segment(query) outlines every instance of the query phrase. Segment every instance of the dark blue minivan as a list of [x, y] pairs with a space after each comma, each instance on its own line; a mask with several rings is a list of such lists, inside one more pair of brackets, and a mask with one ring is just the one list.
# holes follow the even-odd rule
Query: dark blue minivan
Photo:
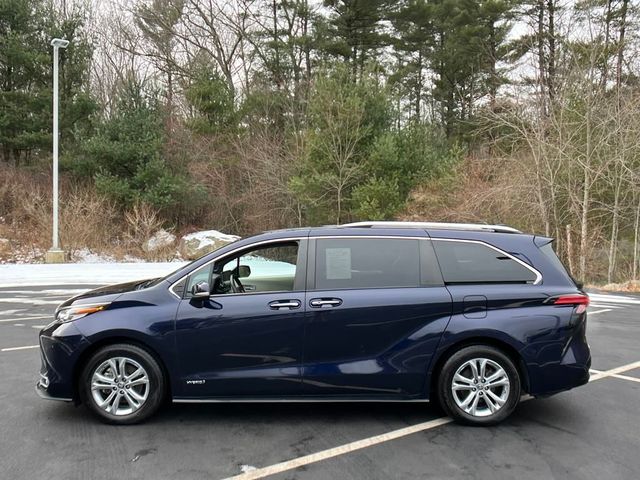
[[507, 226], [406, 222], [361, 222], [347, 225], [274, 231], [236, 241], [185, 266], [163, 278], [104, 287], [67, 300], [57, 309], [54, 321], [40, 332], [42, 364], [37, 392], [47, 398], [84, 403], [104, 421], [119, 424], [136, 423], [152, 415], [166, 398], [176, 402], [265, 401], [418, 401], [437, 400], [452, 418], [470, 424], [492, 425], [508, 417], [524, 393], [543, 397], [584, 384], [589, 380], [590, 352], [585, 336], [588, 297], [571, 278], [552, 249], [552, 239], [523, 233]]

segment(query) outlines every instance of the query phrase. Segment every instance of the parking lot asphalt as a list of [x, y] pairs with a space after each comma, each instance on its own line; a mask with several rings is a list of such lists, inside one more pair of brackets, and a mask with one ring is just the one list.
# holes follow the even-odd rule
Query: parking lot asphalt
[[40, 364], [37, 342], [38, 330], [50, 321], [57, 303], [89, 286], [65, 286], [0, 288], [0, 479], [195, 479], [254, 478], [319, 480], [444, 478], [451, 479], [495, 478], [640, 479], [640, 309], [640, 297], [627, 294], [594, 294], [588, 320], [588, 335], [593, 357], [593, 381], [586, 386], [548, 398], [523, 401], [507, 422], [492, 428], [463, 427], [452, 423], [435, 407], [421, 403], [245, 404], [169, 405], [146, 424], [122, 427], [100, 424], [85, 408], [41, 399], [33, 392]]

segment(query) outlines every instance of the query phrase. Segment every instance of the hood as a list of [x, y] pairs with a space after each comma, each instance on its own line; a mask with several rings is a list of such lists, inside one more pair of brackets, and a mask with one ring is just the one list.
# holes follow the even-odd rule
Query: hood
[[124, 293], [140, 289], [151, 283], [157, 279], [149, 279], [145, 280], [139, 280], [131, 282], [110, 285], [91, 290], [75, 296], [61, 303], [56, 310], [73, 305], [77, 305], [107, 302], [111, 302]]

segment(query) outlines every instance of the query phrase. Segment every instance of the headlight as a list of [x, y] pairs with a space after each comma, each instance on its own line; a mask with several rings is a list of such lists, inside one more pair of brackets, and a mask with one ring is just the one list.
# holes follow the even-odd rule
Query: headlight
[[64, 323], [78, 319], [93, 313], [95, 313], [106, 309], [109, 304], [108, 303], [104, 304], [82, 305], [66, 307], [59, 310], [56, 314], [56, 320]]

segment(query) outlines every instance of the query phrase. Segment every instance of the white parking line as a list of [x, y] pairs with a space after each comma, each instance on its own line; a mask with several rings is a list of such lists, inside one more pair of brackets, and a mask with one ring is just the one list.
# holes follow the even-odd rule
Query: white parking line
[[5, 310], [1, 312], [0, 311], [0, 316], [12, 315], [17, 313], [19, 312], [23, 312], [27, 309], [22, 308], [24, 309], [19, 309]]
[[[346, 444], [265, 467], [230, 477], [224, 480], [254, 480], [281, 473], [314, 463], [386, 442], [412, 434], [429, 430], [453, 422], [450, 417], [441, 417], [436, 419], [385, 433]], [[620, 373], [640, 367], [640, 361], [605, 371], [600, 371], [591, 377], [590, 382], [604, 378], [614, 376]], [[534, 397], [525, 397], [521, 401], [529, 400]]]
[[640, 304], [640, 299], [637, 297], [619, 295], [601, 294], [589, 294], [590, 299], [595, 302], [609, 303], [620, 304], [625, 304], [636, 305]]
[[635, 382], [640, 383], [640, 378], [632, 377], [624, 375], [614, 374], [616, 375], [612, 375], [612, 377], [619, 379]]
[[45, 318], [53, 319], [53, 313], [49, 315], [34, 316], [28, 317], [19, 317], [8, 319], [0, 319], [0, 323], [7, 322], [5, 323], [11, 322], [42, 319], [47, 319]]
[[[630, 381], [640, 383], [640, 378], [632, 377], [626, 375], [616, 374], [608, 375], [614, 378]], [[592, 369], [589, 371], [597, 375], [603, 373], [602, 371]]]
[[591, 372], [595, 372], [595, 374], [591, 376], [590, 381], [594, 381], [601, 378], [610, 377], [622, 373], [626, 371], [635, 369], [636, 368], [640, 368], [640, 361], [638, 361], [633, 363], [625, 365], [608, 370], [604, 371], [600, 371], [592, 369], [591, 368]]
[[15, 297], [10, 298], [0, 298], [0, 302], [7, 303], [23, 303], [33, 305], [40, 305], [59, 304], [63, 302], [60, 300], [44, 300], [36, 299], [28, 297], [20, 297], [22, 298]]
[[22, 350], [37, 348], [39, 348], [39, 345], [29, 345], [31, 346], [27, 346], [13, 347], [0, 349], [0, 352], [6, 352]]
[[301, 457], [288, 461], [257, 469], [231, 477], [226, 480], [243, 480], [258, 479], [297, 468], [306, 465], [348, 453], [402, 437], [415, 433], [435, 428], [452, 422], [454, 420], [446, 416], [436, 419], [364, 439]]
[[611, 311], [611, 309], [600, 309], [602, 310], [590, 311], [586, 312], [590, 315], [592, 315], [607, 312]]
[[87, 289], [46, 289], [44, 290], [0, 290], [0, 294], [11, 294], [34, 295], [59, 296], [68, 296], [80, 293], [83, 293], [87, 291]]

